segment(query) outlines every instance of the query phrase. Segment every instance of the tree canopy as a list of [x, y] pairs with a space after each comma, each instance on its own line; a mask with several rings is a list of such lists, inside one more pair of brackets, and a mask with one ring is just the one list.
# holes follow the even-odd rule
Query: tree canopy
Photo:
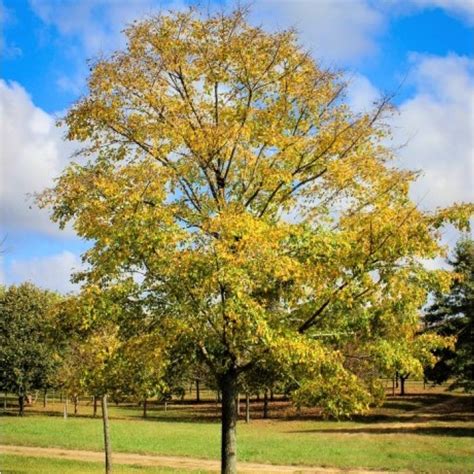
[[302, 390], [311, 393], [326, 412], [339, 415], [366, 409], [377, 391], [369, 369], [381, 364], [389, 342], [411, 337], [418, 329], [418, 312], [431, 288], [447, 286], [450, 277], [440, 271], [428, 271], [419, 261], [442, 254], [437, 232], [446, 220], [465, 228], [472, 208], [466, 204], [424, 213], [409, 197], [409, 187], [418, 173], [395, 168], [392, 151], [385, 145], [390, 132], [384, 121], [392, 106], [384, 99], [368, 114], [355, 114], [344, 101], [346, 84], [341, 73], [321, 67], [299, 44], [293, 31], [270, 33], [248, 24], [242, 11], [203, 18], [193, 11], [151, 17], [126, 28], [127, 48], [92, 63], [88, 94], [71, 107], [64, 120], [68, 139], [85, 142], [81, 155], [89, 161], [70, 165], [53, 188], [44, 193], [39, 202], [52, 208], [52, 217], [62, 226], [72, 220], [76, 232], [94, 244], [83, 256], [89, 268], [77, 277], [88, 288], [117, 288], [155, 315], [156, 324], [176, 324], [182, 339], [209, 366], [223, 390], [223, 472], [235, 472], [235, 397], [240, 375], [260, 364], [278, 364]]
[[462, 238], [457, 244], [452, 258], [448, 260], [455, 274], [449, 290], [444, 293], [438, 292], [435, 296], [435, 300], [426, 313], [425, 319], [428, 332], [435, 332], [441, 335], [455, 337], [456, 341], [455, 346], [437, 352], [440, 359], [432, 370], [427, 370], [428, 377], [437, 383], [441, 383], [451, 379], [451, 388], [462, 388], [467, 391], [474, 391], [474, 352], [473, 345], [474, 323], [474, 241], [469, 238]]
[[52, 378], [58, 366], [58, 361], [54, 356], [54, 337], [53, 333], [55, 308], [60, 299], [58, 295], [52, 292], [40, 289], [29, 283], [24, 283], [18, 286], [11, 286], [7, 288], [1, 288], [0, 295], [0, 385], [1, 389], [15, 393], [19, 396], [20, 415], [23, 414], [24, 401], [28, 393], [32, 390], [48, 387], [52, 382]]

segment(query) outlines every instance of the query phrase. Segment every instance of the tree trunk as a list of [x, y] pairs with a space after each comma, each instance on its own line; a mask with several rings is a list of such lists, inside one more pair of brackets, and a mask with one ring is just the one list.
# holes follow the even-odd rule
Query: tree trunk
[[63, 416], [65, 420], [66, 419], [68, 418], [68, 398], [67, 394], [64, 398]]
[[146, 397], [143, 401], [143, 418], [147, 418], [147, 400]]
[[395, 375], [392, 379], [392, 396], [395, 396], [395, 387], [396, 389]]
[[248, 393], [246, 393], [245, 400], [245, 419], [246, 423], [249, 423], [250, 421], [250, 398]]
[[102, 410], [103, 428], [104, 440], [105, 462], [105, 474], [112, 474], [112, 455], [110, 438], [109, 425], [108, 411], [107, 400], [107, 396], [106, 394], [102, 396], [101, 402]]
[[236, 434], [237, 414], [236, 407], [237, 385], [237, 373], [232, 369], [221, 377], [222, 405], [221, 409], [222, 423], [221, 467], [221, 474], [237, 474], [237, 443]]
[[22, 394], [18, 396], [19, 404], [19, 416], [23, 416], [24, 414], [24, 408], [25, 398], [23, 394]]
[[93, 417], [95, 418], [97, 415], [97, 397], [95, 396], [93, 396]]
[[78, 396], [76, 395], [75, 394], [73, 398], [74, 406], [74, 414], [76, 417], [78, 410]]
[[274, 401], [274, 393], [272, 388], [270, 391], [270, 401]]
[[3, 402], [4, 407], [4, 411], [7, 411], [7, 392], [4, 392], [4, 404]]
[[406, 394], [405, 389], [405, 382], [409, 376], [409, 375], [404, 376], [400, 375], [400, 396], [404, 396]]
[[43, 408], [46, 408], [47, 404], [47, 391], [45, 388], [43, 395]]
[[268, 390], [265, 390], [264, 393], [263, 413], [263, 418], [266, 419], [268, 418]]
[[237, 393], [236, 398], [236, 403], [237, 417], [239, 417], [241, 413], [240, 400], [240, 395], [241, 394]]

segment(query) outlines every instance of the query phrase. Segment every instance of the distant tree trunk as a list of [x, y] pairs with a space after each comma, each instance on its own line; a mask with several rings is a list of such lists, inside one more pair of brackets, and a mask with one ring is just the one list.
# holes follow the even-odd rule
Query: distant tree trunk
[[199, 403], [200, 401], [200, 383], [199, 379], [196, 379], [196, 402]]
[[8, 410], [7, 409], [7, 392], [4, 392], [4, 401], [3, 405], [4, 407], [4, 411]]
[[168, 403], [165, 399], [164, 406], [164, 411], [166, 412], [167, 411]]
[[109, 427], [108, 408], [107, 401], [107, 394], [102, 396], [101, 403], [102, 410], [103, 428], [104, 440], [105, 462], [105, 474], [112, 474], [112, 456], [110, 436]]
[[409, 376], [409, 374], [407, 375], [400, 375], [400, 395], [403, 396], [406, 394], [405, 389], [405, 382]]
[[233, 369], [231, 369], [221, 377], [220, 383], [222, 394], [222, 402], [221, 413], [222, 417], [221, 474], [237, 474], [237, 440], [236, 435], [237, 413], [236, 407], [237, 387], [237, 372]]
[[147, 399], [146, 397], [143, 401], [143, 418], [147, 418]]
[[19, 416], [23, 416], [24, 414], [24, 408], [25, 398], [23, 394], [20, 394], [18, 398], [19, 402]]
[[250, 421], [250, 398], [248, 392], [247, 392], [245, 396], [245, 419], [246, 423], [249, 423]]
[[395, 396], [396, 381], [395, 380], [396, 376], [392, 377], [392, 396]]
[[76, 393], [73, 397], [74, 409], [74, 414], [76, 417], [78, 410], [78, 400], [79, 402], [78, 396]]
[[269, 390], [265, 389], [264, 394], [263, 415], [263, 418], [266, 419], [268, 418], [268, 391]]
[[47, 391], [45, 388], [43, 395], [43, 408], [46, 408], [47, 404]]
[[67, 394], [64, 398], [63, 416], [65, 420], [66, 419], [68, 418], [68, 398]]
[[261, 393], [257, 392], [256, 397], [257, 401], [260, 401], [260, 394]]
[[270, 401], [274, 401], [274, 393], [272, 388], [270, 391]]
[[217, 403], [221, 403], [222, 399], [221, 401], [221, 391], [219, 390], [217, 390]]
[[93, 417], [95, 418], [97, 415], [97, 397], [95, 396], [93, 396]]
[[239, 417], [241, 413], [240, 400], [240, 395], [241, 394], [237, 393], [236, 398], [236, 404], [237, 416]]

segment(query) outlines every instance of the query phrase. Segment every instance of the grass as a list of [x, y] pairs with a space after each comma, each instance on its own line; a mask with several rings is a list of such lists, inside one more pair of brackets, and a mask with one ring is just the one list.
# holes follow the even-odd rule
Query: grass
[[[28, 474], [32, 473], [65, 474], [103, 474], [104, 468], [102, 463], [77, 461], [61, 459], [45, 458], [25, 456], [21, 456], [6, 454], [0, 456], [0, 472], [3, 474]], [[131, 474], [135, 473], [152, 474], [177, 474], [179, 471], [173, 469], [114, 464], [114, 473], [118, 473]], [[201, 471], [194, 471], [195, 474]]]
[[[430, 393], [389, 398], [384, 406], [367, 416], [348, 421], [326, 421], [319, 419], [311, 412], [304, 413], [297, 419], [285, 403], [273, 403], [272, 420], [255, 419], [248, 425], [238, 422], [238, 460], [282, 464], [301, 464], [343, 468], [363, 468], [438, 473], [457, 473], [472, 472], [474, 468], [473, 453], [474, 422], [472, 416], [472, 398], [440, 393]], [[114, 451], [121, 452], [174, 455], [218, 459], [220, 443], [220, 426], [216, 419], [215, 403], [177, 406], [165, 413], [162, 408], [151, 410], [149, 420], [140, 419], [141, 410], [136, 407], [112, 407], [112, 442]], [[102, 450], [101, 420], [83, 416], [74, 417], [64, 420], [59, 416], [46, 416], [36, 413], [22, 418], [7, 416], [1, 418], [0, 442], [6, 444], [96, 450]], [[290, 414], [292, 419], [277, 418], [278, 413]], [[254, 404], [254, 417], [261, 409]]]

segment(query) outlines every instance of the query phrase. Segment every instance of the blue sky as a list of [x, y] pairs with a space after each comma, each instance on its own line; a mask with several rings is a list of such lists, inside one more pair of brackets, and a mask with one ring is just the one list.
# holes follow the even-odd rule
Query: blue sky
[[[294, 0], [254, 0], [249, 20], [269, 30], [294, 26], [300, 33], [301, 41], [322, 64], [344, 69], [351, 81], [348, 100], [355, 109], [364, 110], [382, 93], [399, 90], [394, 100], [400, 111], [392, 121], [395, 145], [407, 143], [399, 152], [399, 165], [424, 170], [424, 175], [412, 190], [412, 196], [428, 208], [447, 205], [455, 201], [473, 201], [474, 59], [474, 2], [470, 0]], [[30, 280], [42, 286], [65, 292], [74, 289], [68, 280], [71, 269], [80, 266], [80, 254], [87, 246], [69, 229], [61, 232], [48, 218], [47, 213], [33, 207], [27, 194], [48, 187], [66, 164], [76, 145], [62, 141], [62, 131], [55, 126], [55, 119], [86, 91], [87, 60], [121, 47], [124, 42], [120, 32], [125, 24], [159, 9], [185, 8], [190, 2], [174, 0], [0, 0], [1, 16], [0, 124], [0, 195], [1, 199], [0, 236], [6, 236], [1, 262], [0, 281], [8, 284]], [[447, 233], [444, 240], [451, 245], [456, 235]], [[211, 7], [227, 3], [210, 1]]]

